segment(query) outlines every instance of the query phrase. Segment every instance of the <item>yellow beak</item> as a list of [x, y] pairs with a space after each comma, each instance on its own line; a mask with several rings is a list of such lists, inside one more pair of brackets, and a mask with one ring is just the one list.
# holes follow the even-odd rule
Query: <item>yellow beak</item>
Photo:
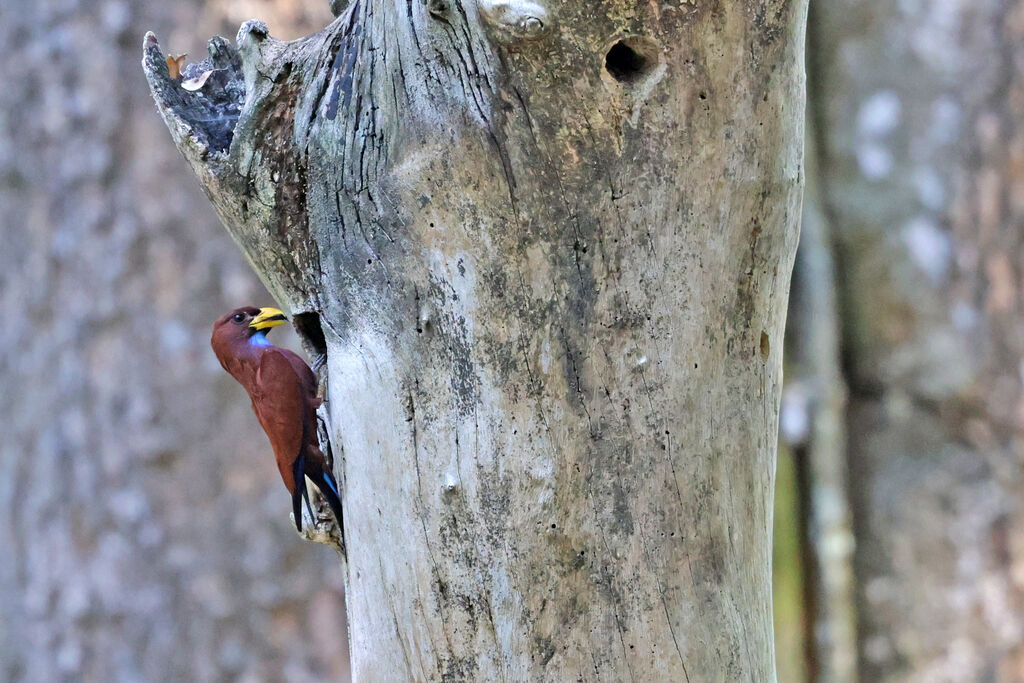
[[251, 321], [249, 327], [258, 330], [269, 329], [284, 324], [287, 320], [284, 314], [281, 310], [270, 307], [260, 308], [259, 314]]

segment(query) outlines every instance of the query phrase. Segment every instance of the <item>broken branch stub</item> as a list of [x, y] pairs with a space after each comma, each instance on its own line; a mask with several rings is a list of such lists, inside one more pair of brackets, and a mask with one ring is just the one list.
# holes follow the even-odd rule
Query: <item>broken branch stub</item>
[[319, 275], [315, 266], [315, 247], [308, 239], [305, 215], [303, 164], [295, 149], [291, 125], [295, 95], [303, 88], [298, 72], [292, 74], [286, 62], [277, 60], [281, 42], [270, 39], [263, 24], [249, 21], [240, 32], [238, 50], [221, 37], [210, 39], [208, 57], [199, 63], [185, 65], [181, 79], [172, 79], [156, 37], [151, 33], [145, 37], [143, 65], [156, 105], [181, 153], [191, 165], [221, 219], [278, 302], [290, 311], [314, 310]]
[[225, 152], [230, 145], [245, 97], [245, 88], [241, 76], [241, 64], [236, 50], [220, 37], [211, 38], [208, 46], [209, 56], [198, 64], [186, 64], [181, 73], [182, 79], [189, 80], [209, 72], [209, 87], [202, 94], [182, 88], [182, 80], [172, 78], [167, 63], [154, 34], [148, 32], [144, 41], [144, 69], [154, 98], [176, 144], [190, 162], [208, 155]]

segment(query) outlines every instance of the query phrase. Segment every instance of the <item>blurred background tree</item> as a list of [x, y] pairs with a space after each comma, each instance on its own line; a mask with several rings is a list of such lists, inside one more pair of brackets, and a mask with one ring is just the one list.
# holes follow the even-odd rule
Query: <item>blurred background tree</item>
[[139, 63], [144, 30], [158, 30], [172, 50], [202, 55], [209, 34], [234, 35], [240, 22], [253, 16], [265, 17], [277, 34], [294, 37], [319, 29], [331, 18], [326, 3], [294, 0], [138, 2], [123, 0], [5, 0], [0, 6], [0, 44], [5, 45], [0, 96], [0, 300], [7, 314], [0, 331], [0, 416], [0, 548], [0, 680], [51, 681], [75, 678], [95, 681], [156, 680], [339, 680], [347, 673], [347, 654], [336, 632], [344, 620], [341, 574], [333, 552], [299, 540], [288, 520], [289, 500], [244, 392], [221, 370], [208, 346], [213, 319], [238, 305], [272, 303], [218, 221], [155, 111]]
[[[270, 303], [172, 145], [151, 103], [138, 61], [142, 33], [153, 28], [171, 50], [201, 55], [208, 35], [231, 35], [246, 18], [262, 17], [277, 37], [296, 37], [317, 29], [331, 18], [320, 0], [182, 0], [172, 3], [113, 0], [6, 0], [0, 7], [0, 43], [8, 47], [0, 73], [0, 298], [6, 318], [0, 329], [0, 510], [0, 674], [4, 680], [55, 680], [75, 673], [88, 680], [342, 679], [348, 659], [335, 630], [344, 620], [340, 574], [329, 550], [301, 543], [290, 528], [285, 499], [266, 443], [242, 393], [221, 370], [207, 347], [214, 317], [243, 302]], [[777, 630], [781, 681], [1024, 681], [1024, 447], [1022, 233], [1024, 219], [1024, 0], [813, 0], [809, 30], [810, 116], [804, 237], [795, 280], [789, 343], [777, 520]]]
[[803, 608], [808, 627], [803, 662], [790, 650], [787, 665], [824, 681], [1024, 681], [1024, 444], [1022, 239], [1024, 223], [1024, 3], [1018, 0], [813, 0], [808, 35], [809, 93], [808, 198], [790, 322], [789, 390], [781, 422], [792, 444], [805, 536]]

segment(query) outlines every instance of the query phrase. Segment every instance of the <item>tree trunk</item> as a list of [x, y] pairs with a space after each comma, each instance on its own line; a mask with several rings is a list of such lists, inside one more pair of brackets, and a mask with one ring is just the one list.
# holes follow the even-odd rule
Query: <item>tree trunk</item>
[[358, 680], [770, 680], [774, 677], [770, 591], [771, 506], [785, 308], [797, 233], [802, 177], [804, 1], [647, 5], [565, 3], [552, 9], [528, 0], [391, 4], [357, 0], [322, 33], [289, 44], [275, 40], [255, 21], [241, 27], [237, 51], [215, 38], [208, 63], [191, 66], [184, 78], [207, 78], [195, 93], [170, 78], [155, 38], [147, 35], [144, 63], [159, 109], [224, 221], [274, 295], [293, 313], [310, 347], [327, 355], [331, 436], [344, 495], [353, 675]]
[[1018, 681], [1024, 678], [1024, 476], [1020, 468], [1024, 417], [1021, 259], [1024, 198], [1024, 60], [1024, 2], [992, 0], [965, 2], [850, 3], [822, 0], [811, 22], [814, 104], [822, 163], [822, 196], [836, 241], [846, 377], [850, 388], [849, 459], [857, 549], [855, 553], [861, 676], [870, 681]]

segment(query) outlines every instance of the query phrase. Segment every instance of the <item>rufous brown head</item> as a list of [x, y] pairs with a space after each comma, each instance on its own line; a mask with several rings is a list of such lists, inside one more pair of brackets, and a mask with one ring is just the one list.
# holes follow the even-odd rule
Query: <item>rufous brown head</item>
[[223, 366], [227, 358], [237, 356], [249, 347], [261, 347], [270, 345], [265, 334], [274, 327], [284, 324], [287, 320], [283, 312], [276, 308], [268, 307], [260, 308], [249, 306], [238, 308], [215, 321], [211, 338], [211, 344], [218, 358]]

